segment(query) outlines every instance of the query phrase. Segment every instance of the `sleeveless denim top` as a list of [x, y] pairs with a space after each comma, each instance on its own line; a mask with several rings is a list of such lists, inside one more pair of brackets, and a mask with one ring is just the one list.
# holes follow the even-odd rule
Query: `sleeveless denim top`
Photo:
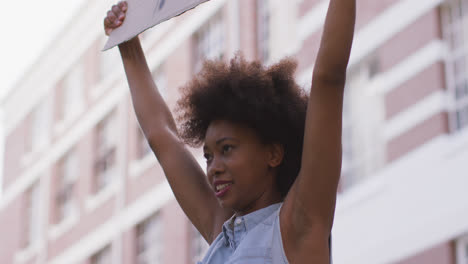
[[223, 224], [222, 231], [213, 242], [209, 248], [203, 260], [197, 264], [288, 264], [283, 247], [279, 224], [279, 213], [282, 203], [277, 203], [245, 215], [236, 217], [234, 216]]

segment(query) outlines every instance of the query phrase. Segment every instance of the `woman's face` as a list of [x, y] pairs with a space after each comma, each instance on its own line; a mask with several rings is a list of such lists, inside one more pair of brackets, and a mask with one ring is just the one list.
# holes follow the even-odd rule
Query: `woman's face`
[[204, 153], [207, 163], [207, 176], [210, 184], [221, 205], [225, 208], [231, 208], [239, 215], [243, 215], [265, 207], [274, 203], [281, 201], [281, 196], [275, 184], [275, 167], [280, 164], [283, 156], [282, 148], [275, 144], [263, 144], [253, 129], [228, 121], [222, 120], [212, 121], [208, 128], [205, 137]]

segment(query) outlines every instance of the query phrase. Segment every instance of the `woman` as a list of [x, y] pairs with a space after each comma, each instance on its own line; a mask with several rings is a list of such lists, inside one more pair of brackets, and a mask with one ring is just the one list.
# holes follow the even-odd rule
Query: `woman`
[[[333, 221], [337, 188], [341, 165], [341, 131], [342, 109], [346, 72], [353, 37], [355, 18], [355, 0], [331, 0], [325, 24], [322, 40], [314, 70], [310, 97], [303, 96], [292, 77], [296, 64], [291, 60], [285, 60], [265, 70], [258, 62], [248, 63], [239, 55], [227, 65], [220, 61], [207, 62], [199, 75], [185, 87], [178, 105], [182, 124], [179, 132], [170, 111], [156, 88], [137, 37], [119, 46], [125, 69], [137, 118], [148, 141], [163, 169], [178, 202], [190, 220], [211, 246], [202, 263], [330, 263], [328, 239], [330, 235]], [[125, 1], [112, 7], [104, 21], [106, 35], [123, 23], [128, 6]], [[202, 145], [207, 164], [206, 175], [186, 147], [184, 141], [196, 146]]]

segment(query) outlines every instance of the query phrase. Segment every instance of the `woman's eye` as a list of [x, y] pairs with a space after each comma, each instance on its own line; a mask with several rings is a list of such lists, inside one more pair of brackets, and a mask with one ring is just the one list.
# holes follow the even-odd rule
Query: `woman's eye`
[[222, 148], [222, 152], [225, 154], [232, 150], [233, 147], [230, 145], [224, 145]]
[[211, 159], [211, 155], [206, 153], [205, 152], [204, 156], [207, 162], [208, 161]]

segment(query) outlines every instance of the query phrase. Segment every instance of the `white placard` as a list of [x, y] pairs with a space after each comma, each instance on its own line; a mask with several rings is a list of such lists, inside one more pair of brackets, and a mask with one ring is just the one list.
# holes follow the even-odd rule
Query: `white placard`
[[136, 36], [146, 30], [158, 24], [181, 14], [209, 0], [127, 0], [128, 8], [124, 23], [118, 28], [112, 31], [106, 44], [105, 45], [103, 50], [107, 50]]

